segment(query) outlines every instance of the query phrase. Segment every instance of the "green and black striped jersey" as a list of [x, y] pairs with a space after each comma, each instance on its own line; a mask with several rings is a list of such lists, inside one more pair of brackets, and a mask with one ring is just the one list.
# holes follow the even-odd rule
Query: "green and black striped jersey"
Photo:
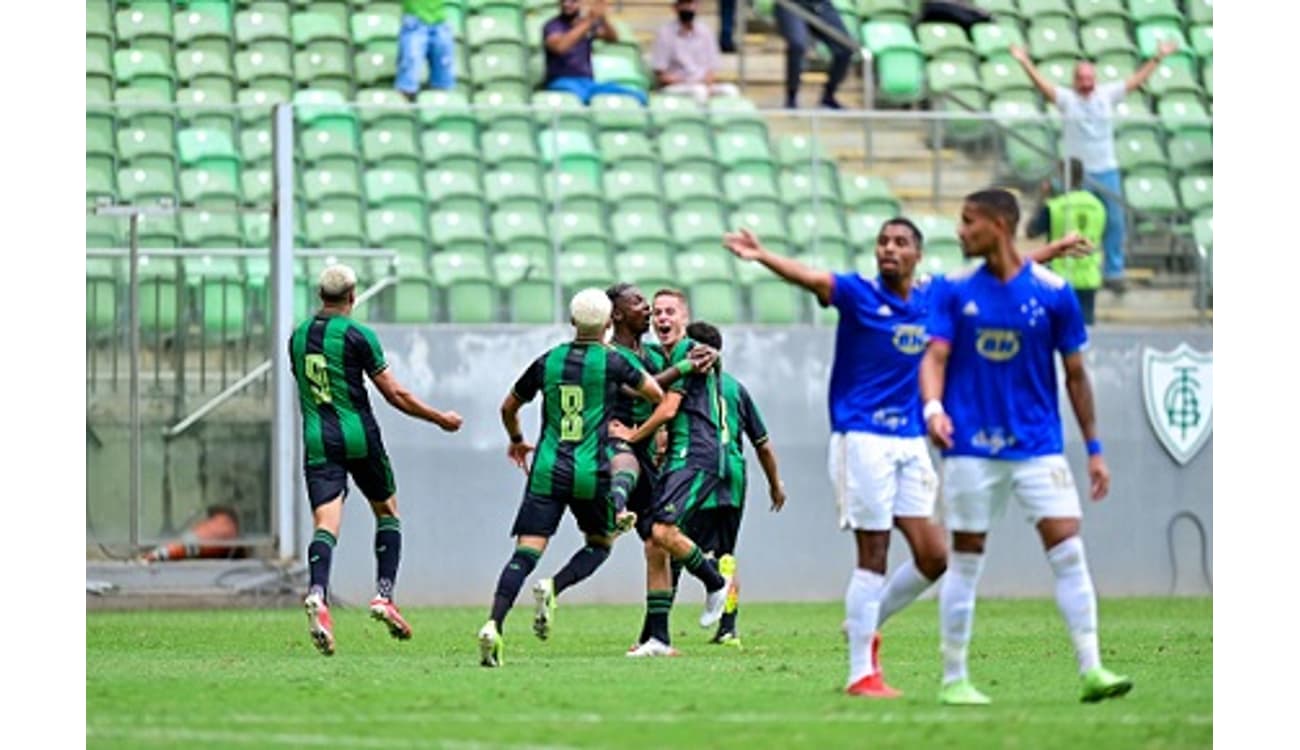
[[532, 363], [513, 386], [513, 394], [526, 404], [540, 391], [543, 396], [542, 427], [529, 477], [529, 492], [542, 497], [562, 496], [577, 499], [593, 499], [597, 494], [599, 475], [608, 471], [607, 424], [622, 384], [639, 390], [646, 374], [624, 354], [602, 343], [574, 341], [555, 346]]
[[[611, 417], [629, 426], [640, 425], [650, 417], [656, 405], [639, 396], [632, 396], [620, 391], [611, 410]], [[660, 346], [643, 346], [640, 354], [629, 348], [616, 343], [612, 347], [623, 354], [652, 377], [667, 368], [667, 358]], [[642, 442], [633, 446], [634, 450], [648, 463], [652, 463], [654, 439], [653, 435]]]
[[743, 506], [746, 488], [746, 460], [744, 454], [744, 439], [746, 435], [755, 447], [761, 446], [770, 439], [761, 415], [745, 387], [728, 373], [723, 372], [721, 381], [724, 427], [730, 439], [727, 460], [727, 479], [730, 490], [729, 497], [718, 497], [723, 493], [716, 493], [700, 507], [705, 508], [727, 505], [737, 507]]
[[344, 315], [318, 314], [297, 327], [289, 340], [290, 364], [297, 383], [302, 416], [306, 464], [311, 465], [381, 455], [383, 450], [379, 429], [371, 409], [363, 376], [374, 377], [388, 367], [383, 351], [374, 331]]
[[[726, 474], [726, 458], [729, 442], [724, 426], [720, 366], [715, 366], [706, 373], [693, 373], [675, 381], [669, 390], [682, 393], [682, 401], [677, 414], [668, 424], [668, 442], [664, 470], [668, 472], [688, 468], [707, 470], [720, 477]], [[684, 360], [695, 342], [685, 339], [674, 347], [669, 357], [670, 367]]]

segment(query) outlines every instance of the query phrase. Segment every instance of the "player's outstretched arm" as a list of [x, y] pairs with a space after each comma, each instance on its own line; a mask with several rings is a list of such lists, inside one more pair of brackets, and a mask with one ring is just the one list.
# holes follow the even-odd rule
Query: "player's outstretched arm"
[[942, 402], [946, 376], [946, 368], [950, 352], [950, 345], [946, 340], [932, 338], [923, 357], [920, 367], [919, 376], [921, 396], [924, 407], [923, 414], [931, 441], [940, 449], [949, 449], [953, 447], [952, 435], [953, 427], [950, 417], [945, 413]]
[[772, 511], [779, 511], [783, 508], [787, 498], [784, 484], [779, 475], [777, 455], [769, 439], [755, 448], [759, 462], [767, 478]]
[[1177, 51], [1178, 45], [1176, 41], [1166, 40], [1158, 46], [1156, 54], [1147, 61], [1125, 80], [1125, 92], [1130, 93], [1142, 87], [1164, 59], [1171, 54]]
[[507, 451], [507, 457], [522, 470], [528, 472], [527, 456], [534, 448], [524, 440], [519, 423], [518, 412], [524, 404], [512, 391], [505, 398], [500, 408], [501, 419], [510, 441]]
[[1019, 63], [1046, 100], [1052, 103], [1056, 103], [1056, 88], [1054, 84], [1043, 76], [1033, 63], [1025, 49], [1016, 45], [1012, 45], [1009, 50], [1014, 59]]
[[743, 260], [756, 261], [767, 267], [782, 278], [815, 293], [823, 305], [830, 305], [833, 286], [833, 276], [828, 272], [812, 268], [790, 258], [774, 254], [761, 245], [758, 238], [748, 229], [743, 227], [737, 232], [724, 234], [723, 243], [732, 253]]
[[[611, 437], [624, 440], [630, 443], [640, 443], [650, 436], [661, 426], [676, 416], [682, 400], [682, 394], [675, 391], [670, 391], [659, 400], [655, 410], [647, 420], [635, 429], [621, 423], [617, 420], [611, 420], [607, 431]], [[646, 382], [653, 382], [652, 378], [647, 378]]]
[[1071, 232], [1060, 239], [1041, 246], [1029, 252], [1031, 259], [1036, 263], [1045, 264], [1057, 258], [1064, 257], [1084, 257], [1094, 252], [1096, 248], [1091, 242], [1077, 233]]
[[392, 374], [391, 367], [372, 377], [372, 381], [388, 403], [407, 415], [434, 423], [446, 432], [454, 432], [459, 430], [463, 423], [462, 417], [454, 411], [441, 411], [426, 404], [403, 386]]
[[1076, 352], [1064, 357], [1066, 376], [1066, 388], [1082, 435], [1088, 446], [1089, 457], [1088, 466], [1090, 481], [1090, 492], [1092, 500], [1097, 501], [1101, 500], [1107, 495], [1110, 482], [1110, 473], [1101, 452], [1101, 445], [1097, 433], [1093, 393], [1083, 360], [1082, 352]]

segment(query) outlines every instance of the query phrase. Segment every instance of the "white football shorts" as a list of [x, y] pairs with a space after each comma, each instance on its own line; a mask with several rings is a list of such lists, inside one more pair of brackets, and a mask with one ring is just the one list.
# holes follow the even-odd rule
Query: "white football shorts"
[[839, 511], [840, 528], [869, 531], [888, 531], [893, 527], [894, 517], [916, 517], [929, 518], [933, 515], [937, 492], [937, 478], [924, 437], [901, 437], [862, 432], [832, 433], [829, 448], [828, 468]]
[[1019, 460], [999, 460], [966, 456], [954, 456], [943, 459], [943, 495], [946, 512], [945, 524], [950, 531], [987, 532], [991, 521], [1003, 515], [1009, 497], [1013, 496], [1032, 524], [1046, 518], [1080, 518], [1081, 510], [1076, 486], [1068, 463], [1063, 455], [1055, 454]]

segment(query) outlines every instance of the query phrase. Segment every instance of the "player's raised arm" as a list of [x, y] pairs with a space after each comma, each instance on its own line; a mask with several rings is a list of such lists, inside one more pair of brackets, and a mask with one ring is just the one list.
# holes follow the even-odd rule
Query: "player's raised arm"
[[1110, 474], [1101, 451], [1101, 443], [1097, 434], [1094, 397], [1090, 382], [1084, 365], [1082, 352], [1075, 352], [1063, 358], [1066, 372], [1066, 388], [1082, 435], [1087, 446], [1089, 457], [1088, 464], [1091, 499], [1099, 502], [1107, 495], [1110, 482]]
[[426, 404], [407, 389], [392, 374], [391, 368], [387, 368], [372, 377], [372, 381], [388, 403], [407, 415], [434, 423], [446, 432], [458, 431], [463, 423], [462, 417], [454, 411], [442, 411]]
[[822, 305], [830, 305], [834, 282], [832, 275], [826, 271], [812, 268], [790, 258], [774, 254], [763, 246], [750, 230], [742, 227], [738, 232], [724, 234], [723, 243], [733, 254], [742, 259], [761, 263], [782, 278], [815, 293]]
[[923, 414], [931, 440], [938, 448], [949, 449], [953, 447], [952, 437], [953, 427], [950, 417], [945, 413], [942, 401], [946, 376], [946, 368], [950, 353], [950, 343], [945, 339], [932, 338], [922, 359], [919, 374], [919, 380], [923, 409]]

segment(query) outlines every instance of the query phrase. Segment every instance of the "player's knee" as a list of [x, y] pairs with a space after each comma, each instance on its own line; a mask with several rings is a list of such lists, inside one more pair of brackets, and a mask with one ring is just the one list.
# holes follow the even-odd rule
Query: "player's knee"
[[612, 545], [612, 540], [609, 536], [599, 535], [587, 535], [585, 538], [586, 545], [595, 550], [602, 550], [608, 555]]
[[947, 564], [947, 557], [946, 550], [942, 547], [919, 551], [914, 557], [914, 563], [918, 571], [924, 576], [932, 581], [942, 576], [946, 570]]
[[957, 532], [953, 532], [953, 551], [968, 554], [983, 554], [985, 550], [985, 538], [984, 534]]

